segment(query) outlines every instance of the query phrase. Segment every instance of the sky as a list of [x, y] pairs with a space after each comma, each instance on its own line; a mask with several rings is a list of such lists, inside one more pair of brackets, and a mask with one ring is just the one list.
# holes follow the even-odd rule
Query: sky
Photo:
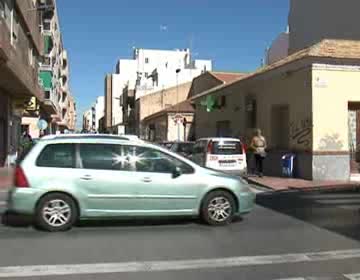
[[194, 59], [211, 59], [213, 63], [213, 70], [226, 71], [251, 71], [260, 66], [265, 50], [277, 36], [281, 32], [286, 30], [289, 7], [289, 0], [151, 0], [107, 0], [103, 1], [93, 0], [57, 0], [59, 17], [64, 46], [68, 51], [70, 67], [70, 87], [77, 104], [78, 127], [81, 127], [82, 113], [94, 103], [97, 96], [104, 95], [104, 78], [107, 73], [115, 72], [115, 65], [119, 59], [132, 58], [132, 47], [156, 49], [178, 49], [191, 47]]

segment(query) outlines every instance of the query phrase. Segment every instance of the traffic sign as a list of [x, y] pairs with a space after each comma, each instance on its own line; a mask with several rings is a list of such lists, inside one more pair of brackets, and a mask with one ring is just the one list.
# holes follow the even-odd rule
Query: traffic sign
[[181, 124], [183, 122], [184, 118], [181, 114], [176, 114], [173, 118], [173, 119], [176, 125], [177, 124]]
[[47, 121], [43, 119], [39, 119], [39, 121], [37, 123], [37, 127], [41, 130], [45, 130], [48, 126], [48, 125]]

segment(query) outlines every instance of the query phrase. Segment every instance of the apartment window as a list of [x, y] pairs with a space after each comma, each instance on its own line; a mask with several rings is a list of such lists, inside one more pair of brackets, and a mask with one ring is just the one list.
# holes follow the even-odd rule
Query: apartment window
[[145, 63], [148, 64], [149, 62], [149, 58], [145, 58]]
[[51, 21], [44, 21], [43, 26], [44, 31], [50, 31], [51, 29]]
[[148, 78], [148, 74], [149, 73], [145, 72], [145, 78]]
[[12, 22], [11, 27], [12, 25], [11, 32], [12, 36], [11, 37], [11, 44], [14, 45], [18, 41], [19, 23], [19, 18], [15, 9], [13, 9], [12, 12]]
[[45, 96], [45, 99], [50, 99], [50, 90], [49, 92], [48, 90], [44, 92]]
[[140, 86], [140, 79], [137, 79], [136, 82], [136, 86]]
[[219, 107], [221, 108], [225, 108], [226, 106], [226, 96], [221, 96], [219, 100]]

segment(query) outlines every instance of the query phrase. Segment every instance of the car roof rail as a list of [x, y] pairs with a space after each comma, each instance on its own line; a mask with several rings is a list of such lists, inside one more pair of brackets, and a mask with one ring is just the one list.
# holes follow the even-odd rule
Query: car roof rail
[[140, 139], [135, 135], [128, 135], [122, 134], [124, 135], [104, 134], [59, 134], [55, 135], [47, 135], [41, 138], [43, 140], [67, 139], [72, 139], [70, 138], [77, 139], [111, 139], [118, 140], [135, 141], [139, 141]]

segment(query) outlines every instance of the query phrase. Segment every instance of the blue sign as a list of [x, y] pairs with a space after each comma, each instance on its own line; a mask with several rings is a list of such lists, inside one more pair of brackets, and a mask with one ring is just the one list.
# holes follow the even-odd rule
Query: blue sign
[[48, 126], [48, 125], [47, 121], [43, 120], [44, 119], [40, 119], [37, 124], [37, 127], [41, 130], [45, 130]]

